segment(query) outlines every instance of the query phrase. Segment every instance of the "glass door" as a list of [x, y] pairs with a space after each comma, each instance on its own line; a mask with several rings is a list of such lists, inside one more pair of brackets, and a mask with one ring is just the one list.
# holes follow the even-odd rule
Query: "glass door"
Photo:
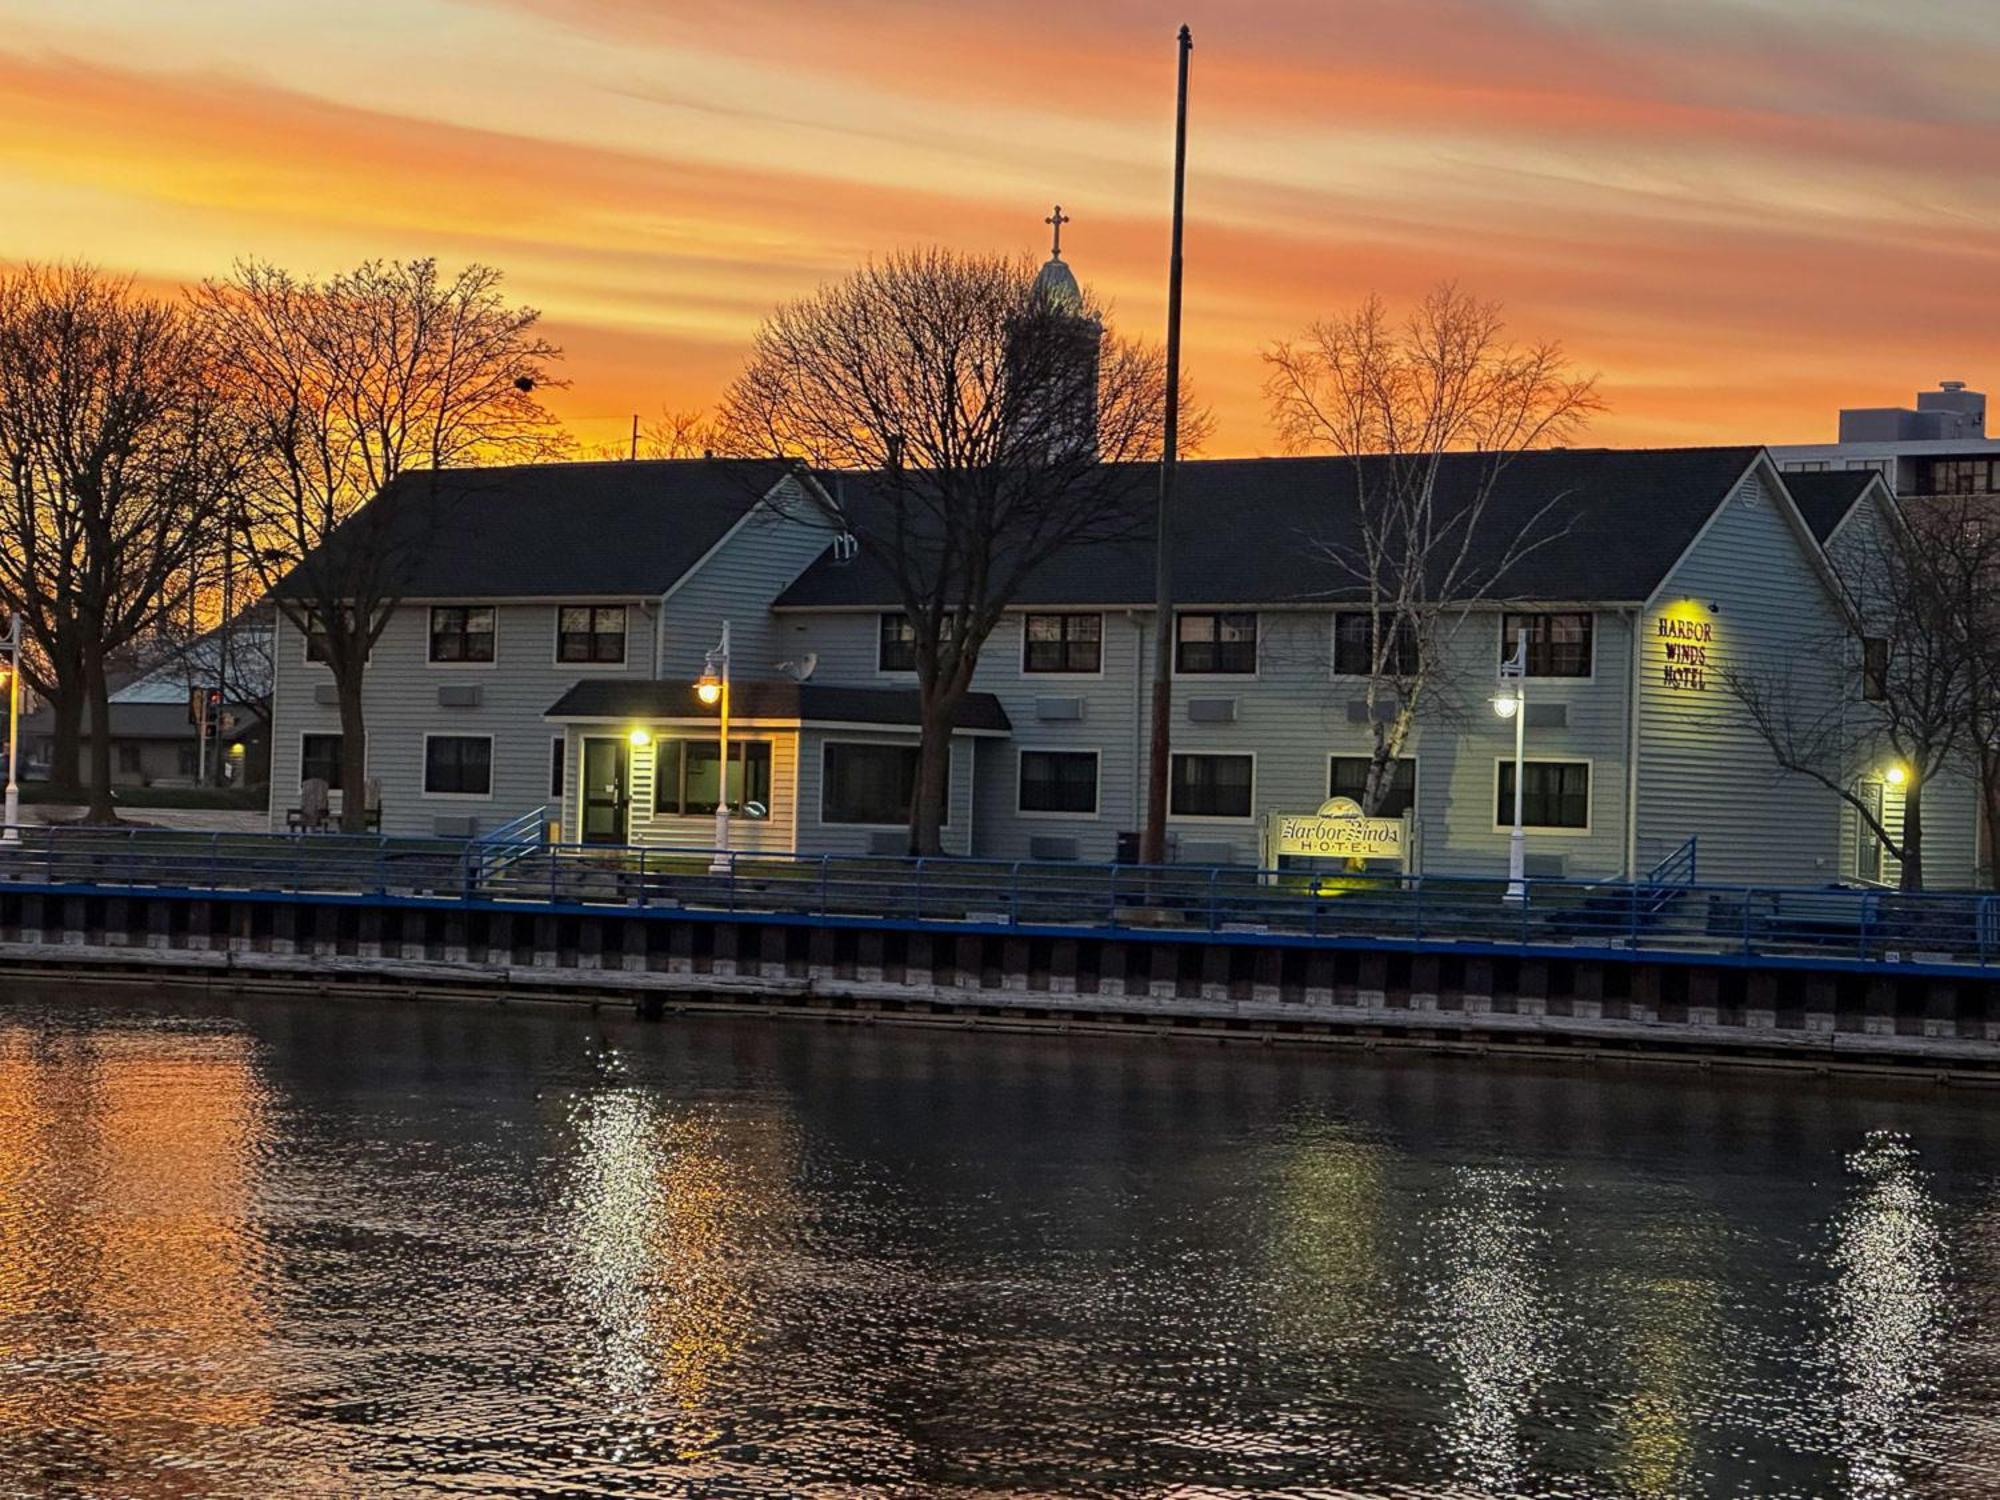
[[590, 738], [583, 739], [580, 781], [581, 841], [587, 843], [624, 844], [628, 841], [628, 774], [627, 741], [623, 738]]
[[[1857, 817], [1855, 864], [1854, 872], [1857, 879], [1873, 883], [1881, 883], [1883, 847], [1875, 830], [1865, 819]], [[1857, 789], [1858, 798], [1869, 814], [1879, 823], [1884, 812], [1884, 790], [1882, 782], [1875, 780], [1861, 782]]]

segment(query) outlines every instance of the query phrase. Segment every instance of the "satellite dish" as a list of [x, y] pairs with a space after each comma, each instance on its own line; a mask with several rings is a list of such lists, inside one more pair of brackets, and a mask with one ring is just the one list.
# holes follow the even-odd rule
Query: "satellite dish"
[[776, 667], [797, 682], [802, 683], [809, 680], [817, 666], [817, 652], [809, 652], [799, 659], [780, 662]]

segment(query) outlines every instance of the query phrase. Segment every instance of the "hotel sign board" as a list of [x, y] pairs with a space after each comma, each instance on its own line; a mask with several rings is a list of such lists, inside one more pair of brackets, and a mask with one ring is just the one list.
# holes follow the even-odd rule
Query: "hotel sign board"
[[1363, 817], [1359, 805], [1348, 797], [1332, 798], [1313, 813], [1275, 813], [1268, 816], [1265, 833], [1265, 864], [1271, 868], [1280, 858], [1347, 859], [1387, 859], [1408, 866], [1409, 830], [1406, 818]]

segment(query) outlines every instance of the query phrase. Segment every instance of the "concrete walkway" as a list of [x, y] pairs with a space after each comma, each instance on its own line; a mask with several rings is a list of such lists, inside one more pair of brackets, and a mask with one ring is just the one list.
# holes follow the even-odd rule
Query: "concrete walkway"
[[[194, 808], [121, 808], [121, 818], [135, 826], [163, 828], [186, 831], [244, 833], [269, 832], [268, 814], [261, 810]], [[38, 825], [73, 823], [83, 816], [86, 810], [82, 805], [35, 804], [22, 807], [23, 822], [31, 826]]]

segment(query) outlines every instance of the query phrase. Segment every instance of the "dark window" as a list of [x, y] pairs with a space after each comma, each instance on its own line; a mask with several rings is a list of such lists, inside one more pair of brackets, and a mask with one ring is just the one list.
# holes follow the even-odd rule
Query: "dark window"
[[[1402, 757], [1394, 762], [1390, 784], [1374, 816], [1394, 818], [1403, 816], [1413, 809], [1415, 797], [1416, 763], [1414, 758]], [[1370, 757], [1333, 756], [1331, 760], [1328, 796], [1347, 797], [1362, 805], [1370, 763]]]
[[184, 777], [191, 777], [200, 774], [200, 758], [196, 747], [189, 745], [178, 746], [177, 762], [179, 774]]
[[[656, 742], [654, 780], [654, 812], [667, 815], [714, 815], [716, 807], [719, 746], [714, 740], [664, 740]], [[728, 800], [732, 815], [760, 821], [770, 816], [772, 749], [770, 741], [732, 739], [729, 748]]]
[[1522, 634], [1527, 633], [1527, 672], [1530, 677], [1588, 677], [1592, 674], [1593, 615], [1587, 612], [1512, 614], [1504, 615], [1500, 658], [1503, 663], [1512, 660]]
[[[1335, 617], [1334, 669], [1337, 675], [1363, 677], [1374, 676], [1376, 616], [1370, 611], [1339, 611]], [[1386, 674], [1414, 678], [1420, 668], [1415, 634], [1409, 618], [1395, 619], [1393, 648], [1384, 664]], [[1396, 617], [1386, 615], [1381, 617], [1385, 624]]]
[[608, 606], [563, 606], [558, 609], [558, 658], [562, 663], [622, 664], [626, 658], [626, 611], [622, 605]]
[[1939, 496], [1992, 494], [1996, 492], [1996, 466], [1992, 460], [1984, 458], [1959, 458], [1919, 461], [1917, 479], [1919, 493]]
[[1093, 815], [1097, 810], [1098, 756], [1093, 752], [1024, 751], [1020, 752], [1018, 810], [1024, 812]]
[[1248, 818], [1252, 812], [1253, 757], [1246, 755], [1220, 754], [1177, 754], [1172, 757], [1171, 812], [1174, 816]]
[[431, 608], [429, 659], [433, 662], [462, 662], [489, 663], [494, 660], [495, 612], [491, 606], [441, 606]]
[[559, 803], [565, 794], [565, 772], [566, 742], [563, 737], [554, 737], [551, 742], [550, 773], [549, 795], [552, 801]]
[[438, 736], [426, 739], [424, 790], [425, 794], [485, 795], [491, 792], [492, 739], [485, 736]]
[[[1525, 767], [1522, 820], [1525, 827], [1581, 829], [1589, 827], [1589, 763], [1580, 762], [1527, 761]], [[1514, 762], [1502, 761], [1499, 768], [1496, 805], [1496, 824], [1504, 828], [1513, 826]]]
[[1177, 618], [1175, 670], [1186, 675], [1219, 674], [1254, 674], [1257, 669], [1257, 614], [1250, 612], [1181, 613]]
[[1862, 695], [1865, 701], [1882, 701], [1887, 698], [1890, 663], [1889, 643], [1887, 639], [1869, 637], [1862, 640]]
[[[884, 613], [880, 618], [878, 648], [878, 670], [885, 672], [914, 672], [916, 668], [916, 627], [903, 613]], [[940, 640], [951, 640], [955, 630], [954, 616], [945, 616], [941, 623]]]
[[[918, 752], [915, 746], [842, 742], [828, 742], [823, 752], [822, 822], [899, 826], [907, 823], [917, 781]], [[949, 822], [948, 798], [945, 818]], [[947, 787], [950, 781], [947, 764]]]
[[135, 743], [121, 742], [116, 745], [119, 773], [127, 775], [136, 775], [141, 773], [142, 767], [141, 747]]
[[[305, 658], [310, 663], [325, 664], [331, 662], [324, 619], [318, 610], [307, 611], [305, 622]], [[353, 611], [345, 608], [339, 612], [343, 630], [353, 629]]]
[[1094, 673], [1101, 670], [1102, 614], [1030, 614], [1025, 617], [1023, 671], [1030, 673]]
[[330, 790], [340, 790], [342, 783], [342, 736], [338, 734], [305, 734], [302, 740], [301, 782], [317, 779], [325, 782]]

